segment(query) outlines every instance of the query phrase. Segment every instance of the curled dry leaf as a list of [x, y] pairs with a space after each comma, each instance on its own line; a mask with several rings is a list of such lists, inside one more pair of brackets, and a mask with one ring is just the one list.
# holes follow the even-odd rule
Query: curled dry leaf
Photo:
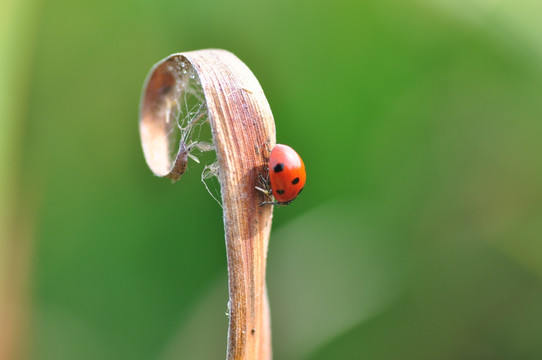
[[[151, 70], [144, 86], [140, 112], [140, 130], [143, 149], [147, 163], [155, 175], [178, 180], [186, 170], [188, 160], [193, 149], [198, 148], [202, 151], [211, 149], [208, 142], [197, 143], [195, 127], [206, 121], [210, 123], [214, 148], [217, 160], [215, 166], [221, 188], [229, 280], [229, 325], [227, 359], [271, 359], [271, 332], [265, 278], [267, 249], [270, 231], [273, 206], [259, 207], [263, 195], [255, 190], [259, 174], [265, 172], [269, 154], [266, 148], [275, 146], [275, 125], [269, 105], [260, 85], [248, 67], [230, 52], [213, 49], [174, 54], [155, 65]], [[182, 104], [179, 99], [186, 99], [183, 95], [192, 94], [195, 99], [203, 100], [204, 106]], [[179, 120], [179, 110], [184, 105], [187, 112], [186, 117]], [[178, 136], [172, 136], [176, 129], [180, 130]]]

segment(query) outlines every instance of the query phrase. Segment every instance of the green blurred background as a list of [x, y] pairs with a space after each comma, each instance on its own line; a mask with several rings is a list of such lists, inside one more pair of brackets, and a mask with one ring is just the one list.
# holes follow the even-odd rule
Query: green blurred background
[[231, 50], [252, 69], [266, 93], [276, 120], [278, 142], [294, 146], [305, 160], [309, 179], [303, 195], [290, 206], [276, 209], [268, 259], [268, 278], [272, 315], [274, 356], [282, 359], [542, 359], [542, 22], [542, 4], [539, 0], [297, 1], [132, 1], [4, 0], [0, 5], [0, 266], [0, 305], [5, 316], [0, 328], [6, 359], [220, 359], [225, 357], [227, 318], [226, 265], [221, 210], [200, 183], [200, 169], [195, 166], [177, 184], [152, 176], [142, 156], [137, 123], [140, 91], [149, 67], [171, 53], [213, 47]]

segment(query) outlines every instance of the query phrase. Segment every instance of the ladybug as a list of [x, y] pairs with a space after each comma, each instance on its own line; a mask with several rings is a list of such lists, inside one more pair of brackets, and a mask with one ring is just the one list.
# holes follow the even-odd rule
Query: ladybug
[[269, 167], [269, 181], [265, 180], [260, 174], [260, 176], [265, 188], [255, 187], [270, 196], [274, 197], [275, 201], [262, 202], [260, 205], [272, 204], [273, 205], [288, 205], [299, 195], [305, 186], [306, 178], [305, 167], [303, 161], [296, 151], [287, 145], [277, 144], [272, 150], [270, 155], [268, 169]]

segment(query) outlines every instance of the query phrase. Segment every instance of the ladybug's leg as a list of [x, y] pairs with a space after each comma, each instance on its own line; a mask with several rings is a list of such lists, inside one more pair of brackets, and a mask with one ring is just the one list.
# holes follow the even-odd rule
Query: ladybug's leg
[[272, 205], [276, 206], [277, 205], [282, 205], [279, 202], [275, 201], [265, 201], [260, 203], [260, 206], [268, 205]]
[[[263, 187], [256, 186], [255, 188], [268, 196], [272, 198], [272, 192], [271, 188], [269, 184], [269, 180], [265, 178], [260, 174], [259, 175], [260, 182], [261, 182]], [[273, 202], [264, 202], [259, 205], [270, 204], [275, 203]]]
[[266, 189], [256, 186], [255, 188], [260, 191], [267, 195], [271, 195], [270, 191]]
[[267, 189], [267, 192], [271, 193], [270, 183], [268, 177], [267, 179], [265, 178], [260, 174], [259, 173], [259, 178], [261, 182], [265, 189]]

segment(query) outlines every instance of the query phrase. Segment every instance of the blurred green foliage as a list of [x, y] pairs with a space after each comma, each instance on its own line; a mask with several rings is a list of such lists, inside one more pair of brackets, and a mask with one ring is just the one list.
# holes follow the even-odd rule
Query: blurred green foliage
[[14, 32], [11, 51], [29, 55], [10, 71], [30, 79], [19, 93], [2, 92], [5, 103], [23, 104], [21, 148], [11, 156], [22, 164], [18, 186], [37, 213], [32, 278], [32, 337], [28, 342], [31, 359], [211, 359], [225, 356], [227, 289], [221, 210], [199, 182], [201, 168], [195, 166], [175, 185], [152, 176], [142, 156], [137, 125], [139, 100], [143, 80], [152, 65], [171, 53], [212, 47], [228, 49], [248, 64], [263, 86], [275, 115], [278, 141], [293, 146], [303, 156], [309, 176], [304, 194], [289, 207], [276, 209], [269, 255], [269, 280], [275, 359], [542, 359], [542, 141], [542, 65], [542, 29], [536, 16], [542, 9], [536, 1], [503, 2], [493, 1], [285, 1], [81, 1], [54, 0], [27, 4], [31, 20], [24, 23], [33, 34]]

